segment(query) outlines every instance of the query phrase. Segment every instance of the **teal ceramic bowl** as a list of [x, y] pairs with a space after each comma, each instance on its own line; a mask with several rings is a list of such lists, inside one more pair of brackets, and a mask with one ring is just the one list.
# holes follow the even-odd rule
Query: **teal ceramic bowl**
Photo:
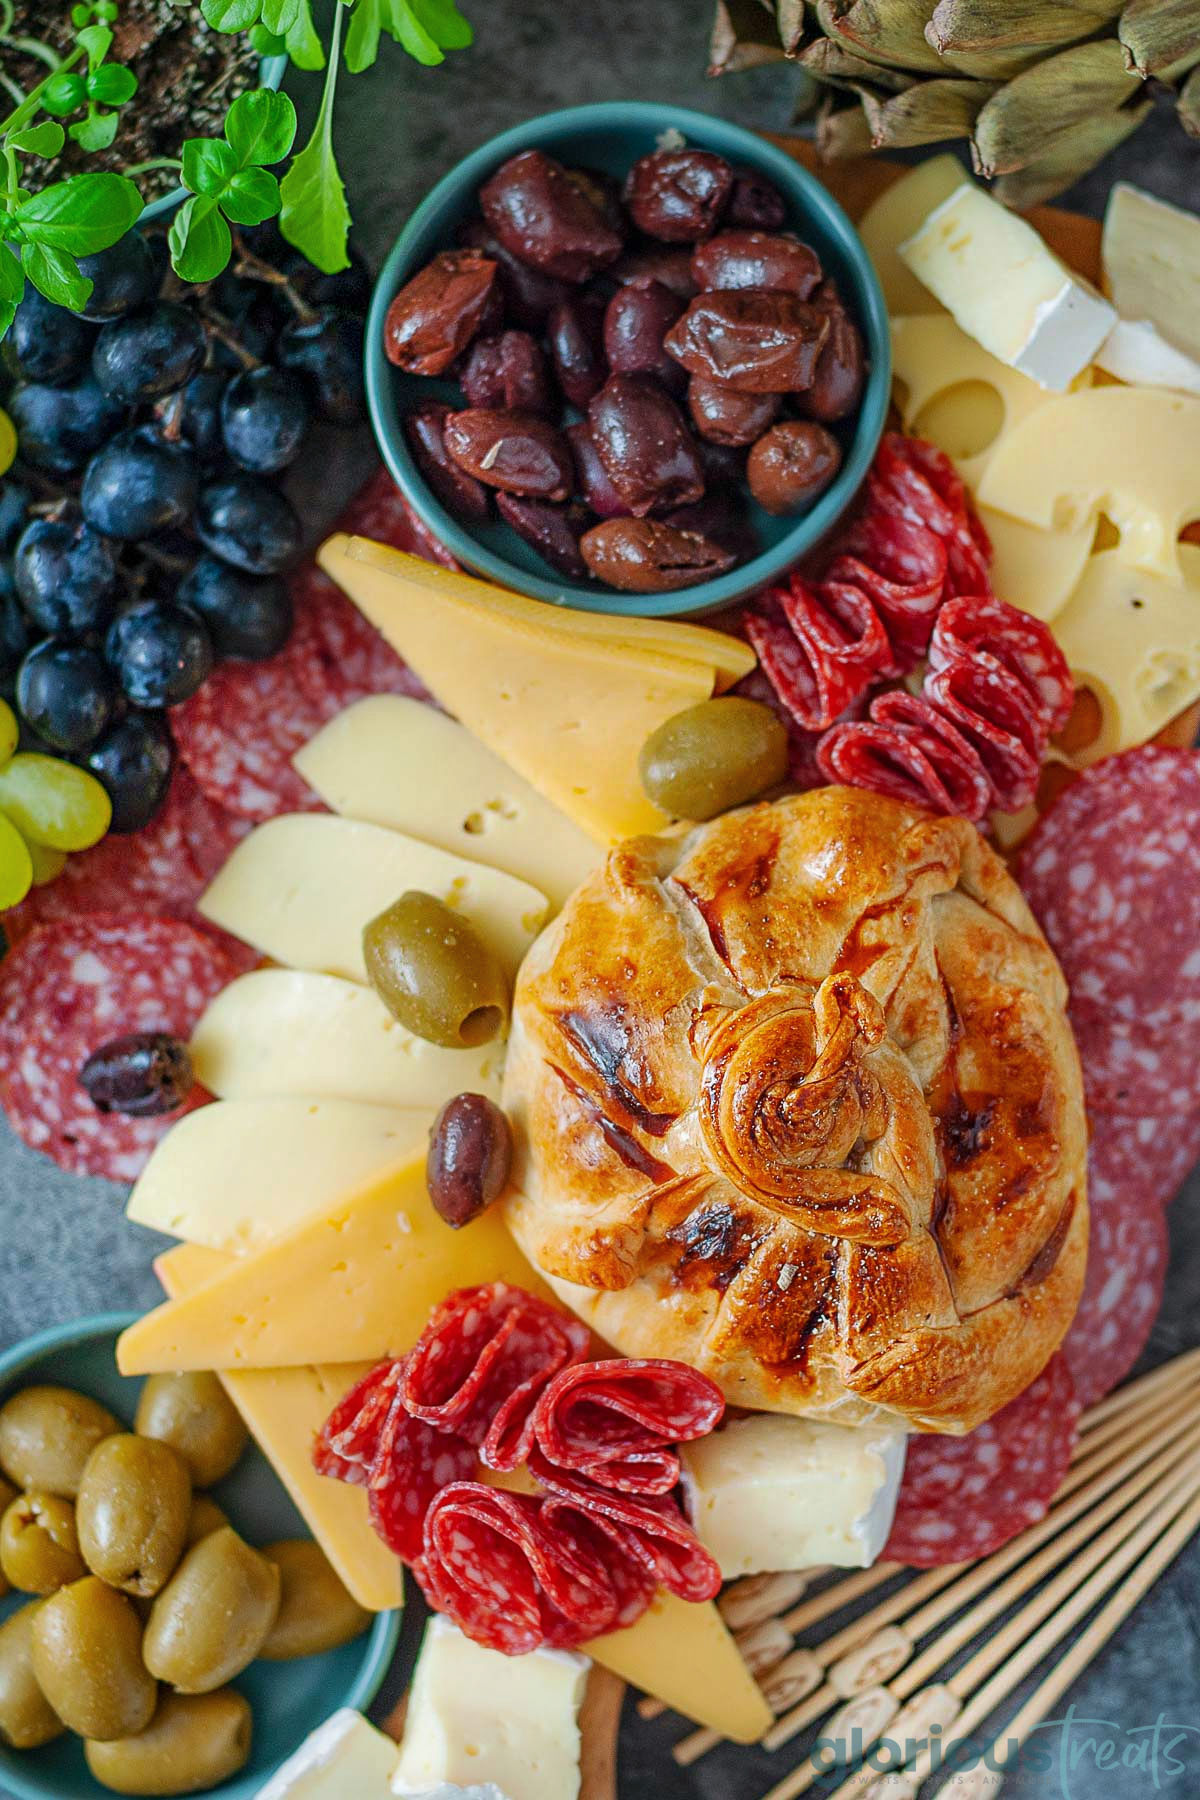
[[[400, 1613], [380, 1614], [366, 1634], [337, 1650], [290, 1663], [254, 1662], [233, 1684], [246, 1695], [253, 1709], [253, 1746], [250, 1762], [235, 1778], [207, 1792], [228, 1800], [249, 1800], [314, 1727], [341, 1706], [365, 1708], [377, 1693], [394, 1655], [400, 1632]], [[115, 1360], [115, 1340], [137, 1314], [109, 1314], [49, 1329], [0, 1354], [0, 1403], [23, 1385], [42, 1383], [72, 1386], [97, 1398], [131, 1426], [142, 1380], [118, 1375]], [[251, 1544], [311, 1535], [263, 1455], [251, 1443], [231, 1475], [211, 1491], [234, 1525]], [[91, 1778], [79, 1740], [67, 1735], [35, 1752], [16, 1752], [0, 1745], [0, 1790], [22, 1800], [103, 1800], [112, 1793]], [[10, 1595], [0, 1604], [0, 1620], [25, 1603], [26, 1596]]]
[[[406, 497], [460, 562], [491, 580], [534, 597], [594, 612], [662, 617], [703, 613], [728, 604], [776, 578], [815, 545], [838, 520], [866, 474], [883, 430], [890, 394], [890, 349], [885, 302], [864, 247], [845, 214], [820, 183], [795, 161], [748, 130], [710, 116], [665, 104], [614, 102], [567, 109], [536, 118], [489, 141], [440, 180], [409, 220], [382, 269], [375, 289], [367, 326], [366, 377], [371, 418], [385, 461]], [[816, 249], [865, 335], [870, 367], [860, 410], [843, 431], [844, 462], [836, 480], [804, 515], [779, 520], [749, 505], [761, 553], [718, 579], [668, 594], [622, 594], [594, 584], [573, 584], [556, 575], [531, 547], [499, 521], [467, 527], [448, 513], [431, 493], [409, 453], [402, 427], [403, 416], [423, 398], [462, 402], [454, 385], [408, 375], [390, 365], [384, 353], [384, 320], [394, 294], [440, 249], [453, 246], [456, 227], [477, 210], [476, 191], [498, 166], [518, 152], [538, 147], [570, 164], [593, 166], [622, 178], [635, 160], [655, 149], [662, 132], [677, 130], [688, 143], [757, 169], [780, 189], [789, 207], [787, 225]]]

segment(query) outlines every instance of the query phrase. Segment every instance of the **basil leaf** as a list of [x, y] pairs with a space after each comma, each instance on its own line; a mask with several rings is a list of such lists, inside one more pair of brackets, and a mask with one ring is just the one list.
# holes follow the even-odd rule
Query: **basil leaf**
[[347, 247], [350, 218], [332, 141], [332, 117], [338, 70], [343, 8], [339, 4], [335, 9], [326, 79], [319, 111], [310, 140], [294, 158], [281, 184], [281, 230], [284, 238], [303, 253], [318, 269], [329, 274], [349, 266]]
[[5, 140], [9, 148], [44, 158], [53, 158], [62, 149], [65, 139], [63, 127], [55, 121], [48, 120], [8, 135]]
[[0, 246], [0, 302], [18, 304], [24, 291], [25, 273], [21, 262], [10, 247], [5, 244]]
[[26, 246], [23, 261], [24, 272], [33, 285], [50, 301], [71, 310], [78, 310], [85, 305], [94, 284], [81, 274], [73, 257], [56, 248], [31, 244]]
[[231, 235], [214, 199], [208, 196], [193, 196], [185, 202], [176, 215], [169, 232], [169, 245], [173, 270], [182, 280], [192, 283], [212, 280], [227, 266], [232, 252]]
[[115, 138], [118, 125], [118, 115], [114, 112], [95, 111], [69, 127], [69, 137], [87, 152], [94, 152], [108, 148]]
[[93, 24], [85, 27], [76, 33], [76, 42], [88, 54], [89, 68], [94, 70], [103, 62], [113, 42], [113, 31], [103, 24]]
[[278, 35], [284, 34], [296, 23], [300, 8], [300, 0], [262, 0], [261, 9], [261, 20], [268, 30]]
[[392, 21], [391, 34], [415, 60], [425, 66], [435, 66], [446, 60], [436, 41], [417, 17], [409, 0], [392, 0]]
[[247, 30], [258, 21], [261, 11], [261, 0], [201, 0], [201, 12], [206, 22], [216, 31], [227, 34]]
[[232, 105], [225, 120], [224, 133], [240, 167], [269, 165], [281, 161], [291, 150], [296, 135], [297, 121], [293, 103], [287, 95], [266, 89], [259, 89], [242, 94]]
[[239, 225], [257, 225], [278, 214], [281, 206], [279, 183], [273, 174], [263, 169], [246, 169], [235, 174], [220, 200], [221, 208], [227, 218]]
[[89, 255], [112, 246], [134, 224], [142, 210], [142, 199], [133, 182], [112, 172], [80, 174], [31, 194], [17, 209], [14, 216], [29, 241], [62, 249], [75, 256]]
[[221, 139], [194, 138], [185, 141], [182, 153], [182, 178], [185, 186], [196, 194], [215, 197], [223, 193], [230, 179], [237, 171], [237, 158], [230, 145]]
[[300, 6], [296, 22], [285, 34], [287, 52], [294, 65], [304, 71], [315, 71], [325, 68], [325, 56], [322, 42], [313, 25], [309, 0], [300, 0]]
[[442, 49], [466, 49], [473, 41], [473, 30], [469, 22], [459, 11], [453, 0], [408, 0], [411, 9]]
[[345, 50], [345, 65], [351, 73], [359, 73], [374, 64], [377, 58], [381, 29], [380, 0], [356, 0], [348, 27]]

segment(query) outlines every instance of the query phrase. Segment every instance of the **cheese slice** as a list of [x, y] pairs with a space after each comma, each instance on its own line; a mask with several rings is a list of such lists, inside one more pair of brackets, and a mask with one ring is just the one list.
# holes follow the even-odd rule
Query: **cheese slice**
[[[1119, 320], [1096, 355], [1097, 366], [1127, 384], [1174, 389], [1200, 395], [1200, 360], [1178, 349], [1163, 336], [1158, 326], [1149, 320]], [[1195, 304], [1200, 305], [1200, 284]]]
[[427, 1193], [423, 1153], [243, 1257], [230, 1257], [226, 1269], [194, 1293], [148, 1313], [125, 1331], [118, 1343], [118, 1364], [126, 1374], [203, 1369], [275, 1368], [380, 1358], [403, 1353], [415, 1342], [435, 1305], [454, 1289], [500, 1279], [545, 1292], [493, 1207], [460, 1231], [452, 1231], [433, 1209]]
[[715, 1605], [689, 1603], [660, 1591], [636, 1626], [592, 1641], [585, 1646], [586, 1653], [629, 1684], [661, 1700], [666, 1706], [738, 1743], [755, 1743], [771, 1726], [774, 1716]]
[[578, 1800], [581, 1742], [578, 1720], [589, 1666], [585, 1656], [545, 1649], [512, 1658], [470, 1641], [449, 1619], [435, 1615], [427, 1626], [411, 1684], [401, 1745], [392, 1780], [392, 1792], [402, 1795], [426, 1794], [444, 1784], [454, 1789], [480, 1778], [520, 1800]]
[[276, 963], [367, 982], [362, 946], [363, 927], [408, 889], [432, 893], [469, 920], [512, 975], [548, 915], [546, 896], [511, 876], [377, 825], [324, 815], [296, 814], [280, 816], [258, 827], [236, 847], [197, 905], [204, 917], [259, 949]]
[[1087, 519], [1071, 530], [1052, 530], [1034, 526], [977, 503], [978, 515], [991, 541], [993, 557], [990, 573], [993, 590], [1012, 604], [1046, 622], [1054, 621], [1068, 602], [1081, 577], [1093, 547], [1094, 527]]
[[155, 1148], [130, 1197], [125, 1214], [133, 1222], [192, 1243], [235, 1253], [254, 1249], [374, 1178], [425, 1142], [435, 1113], [430, 1109], [399, 1110], [347, 1100], [270, 1098], [220, 1101], [182, 1117]]
[[933, 209], [964, 184], [965, 173], [962, 164], [948, 152], [922, 162], [886, 189], [872, 204], [858, 223], [858, 232], [879, 277], [890, 314], [918, 314], [942, 312], [941, 302], [922, 284], [901, 259], [898, 246], [914, 234]]
[[966, 181], [930, 212], [914, 234], [899, 245], [899, 255], [912, 274], [944, 304], [961, 327], [995, 356], [1049, 389], [1064, 392], [1089, 363], [1117, 320], [1113, 306], [1051, 251], [1035, 229], [973, 183]]
[[243, 1100], [282, 1097], [355, 1101], [393, 1109], [435, 1109], [459, 1092], [474, 1091], [498, 1097], [504, 1050], [499, 1041], [476, 1049], [448, 1050], [413, 1036], [394, 1020], [371, 990], [336, 977], [284, 969], [262, 969], [236, 979], [215, 998], [194, 1029], [190, 1049], [198, 1081], [222, 1099]]
[[391, 1771], [396, 1759], [396, 1744], [353, 1709], [340, 1709], [313, 1731], [257, 1793], [256, 1800], [389, 1800]]
[[573, 627], [573, 614], [519, 597], [365, 540], [334, 537], [322, 545], [318, 560], [444, 705], [484, 743], [602, 845], [665, 828], [669, 820], [642, 792], [637, 765], [642, 744], [666, 719], [712, 695], [717, 682], [717, 663], [627, 648]]
[[595, 866], [600, 855], [594, 840], [464, 727], [427, 704], [401, 696], [377, 695], [360, 701], [341, 712], [292, 758], [300, 775], [334, 812], [410, 835], [454, 855], [500, 869], [547, 895], [556, 911]]
[[1200, 219], [1192, 212], [1170, 204], [1130, 184], [1119, 181], [1111, 188], [1103, 228], [1102, 259], [1104, 284], [1123, 320], [1149, 322], [1166, 342], [1194, 362], [1200, 362]]

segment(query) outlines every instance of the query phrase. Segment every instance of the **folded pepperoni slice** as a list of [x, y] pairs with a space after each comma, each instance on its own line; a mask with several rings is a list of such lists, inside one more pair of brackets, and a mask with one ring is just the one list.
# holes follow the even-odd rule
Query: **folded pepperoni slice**
[[952, 814], [959, 810], [952, 792], [924, 746], [904, 725], [866, 721], [853, 721], [833, 727], [822, 740], [817, 752], [818, 764], [829, 781], [872, 791], [909, 805], [925, 807], [943, 814]]
[[1046, 739], [1037, 716], [1037, 709], [1024, 683], [987, 652], [978, 652], [970, 658], [956, 658], [925, 677], [923, 692], [975, 747], [992, 784], [995, 805], [1004, 811], [1017, 811], [1035, 798]]
[[665, 1495], [675, 1487], [680, 1477], [679, 1457], [670, 1446], [705, 1436], [719, 1424], [725, 1409], [723, 1394], [706, 1376], [682, 1363], [657, 1359], [616, 1359], [579, 1365], [563, 1370], [543, 1391], [532, 1419], [540, 1452], [556, 1467], [585, 1475], [600, 1486], [635, 1495]]
[[991, 804], [991, 784], [979, 754], [965, 736], [927, 700], [900, 688], [877, 696], [871, 703], [870, 718], [875, 723], [899, 728], [924, 757], [940, 781], [949, 805], [947, 810], [974, 821], [982, 819]]
[[928, 441], [889, 433], [880, 445], [870, 479], [872, 495], [885, 511], [898, 509], [902, 515], [929, 528], [945, 542], [947, 559], [946, 596], [989, 594], [992, 548], [985, 530], [974, 511], [965, 485], [948, 457]]
[[676, 1503], [668, 1497], [636, 1497], [603, 1489], [583, 1476], [555, 1467], [536, 1446], [529, 1459], [530, 1473], [547, 1494], [573, 1502], [591, 1519], [605, 1518], [631, 1535], [631, 1547], [651, 1559], [658, 1584], [679, 1598], [696, 1603], [714, 1598], [721, 1588], [721, 1571], [713, 1558], [700, 1543]]
[[912, 667], [925, 655], [937, 612], [944, 598], [947, 572], [947, 554], [944, 542], [925, 523], [868, 508], [836, 540], [837, 553], [824, 572], [824, 580], [858, 587], [878, 609], [902, 672]]
[[462, 1438], [446, 1433], [408, 1415], [397, 1392], [393, 1398], [380, 1437], [368, 1484], [369, 1512], [372, 1526], [388, 1548], [404, 1561], [412, 1565], [423, 1555], [425, 1518], [437, 1494], [454, 1483], [469, 1482], [476, 1472], [477, 1460], [475, 1449]]
[[379, 1363], [355, 1384], [335, 1407], [318, 1435], [313, 1454], [314, 1465], [320, 1474], [354, 1485], [366, 1486], [379, 1449], [381, 1436], [390, 1412], [403, 1364], [389, 1359]]
[[1005, 666], [1029, 690], [1042, 731], [1051, 736], [1065, 725], [1074, 703], [1074, 683], [1066, 659], [1046, 624], [993, 595], [970, 595], [949, 599], [939, 612], [929, 646], [929, 665], [935, 672], [957, 659], [972, 660], [983, 651]]
[[[641, 1542], [622, 1525], [602, 1515], [586, 1512], [574, 1502], [547, 1494], [543, 1498], [543, 1515], [548, 1526], [556, 1532], [565, 1532], [572, 1540], [592, 1546], [600, 1560], [613, 1587], [615, 1607], [613, 1619], [607, 1630], [628, 1629], [646, 1612], [659, 1587], [656, 1561]], [[574, 1646], [558, 1643], [548, 1636], [548, 1647], [570, 1648]]]

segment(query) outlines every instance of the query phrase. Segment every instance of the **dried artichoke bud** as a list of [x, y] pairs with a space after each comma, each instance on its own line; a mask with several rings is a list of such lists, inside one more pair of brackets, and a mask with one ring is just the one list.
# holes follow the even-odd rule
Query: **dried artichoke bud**
[[866, 83], [883, 92], [900, 93], [912, 86], [915, 79], [909, 72], [869, 61], [839, 42], [822, 37], [807, 46], [799, 55], [799, 64], [818, 80], [829, 85], [843, 87]]
[[775, 7], [779, 37], [787, 56], [794, 56], [810, 33], [810, 22], [806, 15], [805, 0], [775, 0]]
[[872, 148], [870, 127], [860, 107], [856, 105], [838, 110], [826, 108], [817, 121], [817, 144], [820, 157], [827, 161], [837, 161], [867, 154]]
[[925, 31], [932, 9], [929, 0], [817, 0], [817, 21], [826, 35], [873, 61], [915, 72], [942, 74], [946, 72], [944, 61], [926, 39]]
[[881, 99], [864, 89], [861, 94], [862, 107], [871, 130], [872, 144], [875, 149], [896, 149], [969, 137], [981, 108], [996, 89], [994, 85], [976, 81], [946, 78], [927, 80], [912, 86], [904, 93]]
[[1134, 104], [1078, 125], [1057, 140], [1051, 149], [1016, 172], [1002, 176], [995, 181], [991, 190], [995, 197], [1015, 209], [1022, 210], [1055, 197], [1088, 172], [1095, 164], [1137, 130], [1154, 105], [1148, 96]]
[[1012, 173], [1052, 154], [1061, 137], [1116, 112], [1140, 90], [1140, 79], [1126, 68], [1122, 47], [1114, 38], [1071, 47], [1013, 78], [988, 100], [979, 114], [972, 138], [972, 155], [977, 173], [987, 177]]
[[1126, 52], [1129, 67], [1144, 78], [1155, 75], [1169, 78], [1173, 70], [1176, 75], [1200, 60], [1200, 0], [1129, 0], [1120, 18], [1119, 37]]
[[1016, 52], [1033, 59], [1091, 36], [1122, 13], [1122, 0], [984, 0], [937, 0], [927, 34], [930, 42], [944, 55], [956, 57], [965, 52]]
[[1178, 114], [1185, 130], [1193, 137], [1200, 138], [1200, 69], [1190, 75], [1181, 90], [1178, 102]]
[[761, 0], [717, 0], [710, 39], [708, 73], [712, 76], [738, 72], [784, 59], [787, 54], [780, 40], [779, 29], [772, 9]]

